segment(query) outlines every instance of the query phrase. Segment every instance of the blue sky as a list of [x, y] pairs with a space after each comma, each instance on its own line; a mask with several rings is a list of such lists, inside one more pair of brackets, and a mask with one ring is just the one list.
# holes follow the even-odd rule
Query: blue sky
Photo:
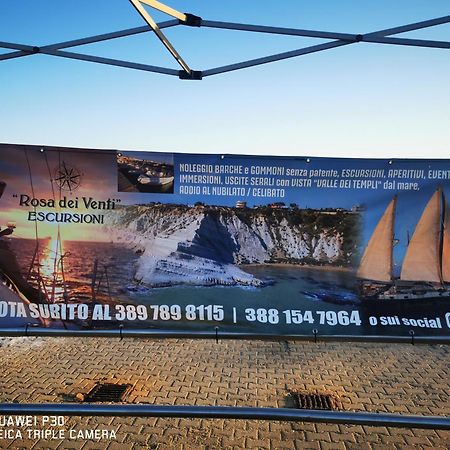
[[[448, 50], [412, 48], [371, 44], [357, 44], [325, 52], [208, 78], [200, 82], [182, 81], [172, 77], [40, 55], [0, 62], [0, 142], [142, 150], [214, 153], [379, 157], [445, 157], [449, 155], [450, 99], [450, 54]], [[206, 19], [345, 32], [363, 33], [450, 14], [449, 1], [407, 0], [367, 2], [341, 1], [245, 1], [210, 2], [170, 0], [169, 4], [177, 9], [199, 15]], [[143, 21], [127, 0], [63, 1], [0, 2], [0, 40], [27, 44], [40, 45], [142, 25]], [[203, 69], [323, 42], [318, 40], [218, 30], [179, 27], [167, 31], [167, 35], [193, 69]], [[76, 51], [177, 68], [154, 35], [148, 34], [72, 49]], [[444, 40], [450, 40], [449, 24], [403, 35], [403, 36]], [[155, 14], [156, 19], [165, 20], [167, 16]]]

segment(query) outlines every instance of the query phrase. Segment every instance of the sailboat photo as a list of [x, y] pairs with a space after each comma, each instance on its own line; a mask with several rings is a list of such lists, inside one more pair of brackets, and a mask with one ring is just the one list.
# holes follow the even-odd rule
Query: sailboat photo
[[396, 241], [394, 236], [397, 199], [396, 195], [389, 203], [374, 230], [362, 257], [356, 276], [360, 279], [360, 294], [363, 299], [378, 300], [405, 300], [450, 298], [450, 212], [443, 192], [441, 187], [434, 192], [422, 213], [406, 251], [399, 279], [394, 276], [393, 250]]

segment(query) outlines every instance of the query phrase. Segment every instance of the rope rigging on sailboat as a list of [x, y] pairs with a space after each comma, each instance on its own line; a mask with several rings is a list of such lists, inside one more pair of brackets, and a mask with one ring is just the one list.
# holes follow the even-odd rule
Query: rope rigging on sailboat
[[[58, 281], [58, 274], [61, 274], [61, 279], [63, 291], [63, 298], [66, 303], [69, 299], [64, 267], [64, 258], [70, 254], [63, 252], [60, 225], [58, 222], [57, 228], [56, 243], [54, 250], [50, 249], [48, 251], [54, 253], [53, 261], [52, 280], [51, 279], [50, 293], [48, 291], [45, 278], [41, 275], [41, 249], [38, 222], [35, 221], [34, 231], [35, 233], [35, 245], [34, 250], [27, 274], [27, 280], [28, 282], [34, 279], [37, 283], [39, 291], [43, 294], [47, 303], [56, 303], [56, 288]], [[32, 197], [36, 198], [31, 165], [27, 149], [24, 149], [25, 158], [27, 163], [29, 181]], [[41, 152], [44, 154], [44, 158], [49, 177], [53, 201], [57, 205], [54, 183], [48, 159], [46, 152]], [[61, 187], [59, 190], [59, 199], [61, 199]], [[36, 212], [36, 206], [32, 205], [35, 212]]]
[[[40, 260], [40, 249], [39, 234], [38, 225], [36, 220], [34, 225], [35, 239], [35, 246], [32, 258], [27, 272], [26, 281], [29, 282], [33, 279], [33, 270], [36, 266], [36, 272], [35, 277], [37, 282], [39, 293], [44, 296], [47, 303], [50, 303], [50, 299], [48, 297], [48, 293], [42, 276], [40, 272], [41, 265]], [[24, 153], [27, 165], [30, 187], [33, 198], [35, 198], [35, 193], [30, 161], [29, 162], [28, 150], [24, 148]], [[33, 209], [36, 213], [36, 206], [33, 205]]]
[[[54, 303], [55, 295], [55, 289], [57, 280], [58, 268], [59, 267], [61, 271], [62, 284], [63, 288], [63, 298], [66, 304], [69, 298], [65, 276], [64, 265], [64, 258], [70, 255], [70, 252], [63, 252], [61, 234], [60, 225], [58, 222], [57, 227], [57, 238], [53, 270], [52, 297]], [[55, 195], [54, 182], [46, 152], [44, 152], [44, 156], [49, 177], [51, 185], [52, 195], [53, 200], [55, 201]], [[58, 151], [59, 166], [61, 163], [61, 155]], [[59, 188], [59, 200], [61, 200], [61, 185]], [[61, 256], [58, 261], [58, 251]]]

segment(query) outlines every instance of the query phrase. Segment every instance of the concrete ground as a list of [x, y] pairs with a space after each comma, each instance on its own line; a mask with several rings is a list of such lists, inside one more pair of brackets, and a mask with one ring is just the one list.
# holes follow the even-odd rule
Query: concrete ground
[[[85, 394], [98, 382], [126, 383], [133, 385], [126, 398], [126, 403], [279, 407], [291, 405], [288, 393], [292, 391], [305, 391], [333, 395], [340, 410], [400, 413], [426, 415], [450, 415], [450, 346], [342, 343], [315, 343], [240, 341], [169, 340], [80, 338], [17, 338], [2, 340], [0, 372], [0, 402], [73, 402], [77, 394]], [[15, 428], [22, 431], [22, 439], [0, 439], [0, 448], [21, 449], [118, 449], [229, 449], [233, 448], [314, 449], [366, 449], [415, 448], [450, 449], [450, 431], [324, 424], [238, 420], [208, 420], [192, 419], [67, 417], [63, 426], [54, 428], [65, 433], [66, 439], [27, 439], [27, 427]], [[97, 440], [68, 438], [70, 428], [77, 433], [81, 430], [113, 430], [117, 437]]]

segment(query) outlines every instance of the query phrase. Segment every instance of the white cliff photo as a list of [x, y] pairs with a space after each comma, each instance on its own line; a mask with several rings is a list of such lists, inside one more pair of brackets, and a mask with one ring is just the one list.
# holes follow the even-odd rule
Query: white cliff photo
[[135, 281], [150, 287], [164, 287], [183, 284], [206, 286], [218, 285], [263, 286], [264, 282], [245, 270], [247, 265], [277, 264], [330, 267], [350, 267], [356, 250], [355, 232], [358, 221], [358, 213], [344, 210], [301, 210], [296, 205], [288, 207], [273, 204], [252, 208], [236, 208], [198, 204], [192, 207], [182, 205], [158, 204], [124, 206], [111, 213], [109, 217], [111, 239], [135, 251], [139, 256], [136, 266]]

